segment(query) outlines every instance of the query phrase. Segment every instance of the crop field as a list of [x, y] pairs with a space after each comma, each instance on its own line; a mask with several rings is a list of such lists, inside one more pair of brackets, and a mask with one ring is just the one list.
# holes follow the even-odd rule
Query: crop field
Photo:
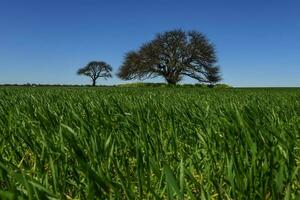
[[34, 88], [9, 87], [0, 89], [0, 199], [203, 199], [300, 199], [300, 89], [213, 89], [191, 88]]

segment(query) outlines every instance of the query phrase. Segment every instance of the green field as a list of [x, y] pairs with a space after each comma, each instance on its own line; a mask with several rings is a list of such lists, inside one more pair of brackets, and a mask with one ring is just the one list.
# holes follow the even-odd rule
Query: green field
[[189, 88], [26, 88], [0, 88], [0, 199], [300, 199], [300, 89], [211, 89]]

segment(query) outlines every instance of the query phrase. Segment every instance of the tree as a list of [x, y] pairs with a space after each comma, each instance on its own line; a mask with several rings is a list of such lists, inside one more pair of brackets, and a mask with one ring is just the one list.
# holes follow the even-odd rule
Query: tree
[[111, 73], [112, 69], [112, 67], [108, 64], [102, 61], [93, 61], [89, 63], [84, 67], [79, 69], [77, 72], [78, 75], [84, 75], [90, 77], [92, 80], [92, 86], [95, 86], [98, 78], [106, 78], [104, 79], [110, 78], [112, 77]]
[[123, 63], [119, 70], [118, 75], [121, 79], [126, 80], [138, 79], [142, 80], [161, 76], [166, 80], [168, 84], [175, 84], [181, 80], [184, 75], [204, 83], [213, 84], [221, 80], [220, 71], [219, 67], [215, 65], [217, 61], [214, 45], [210, 43], [202, 33], [194, 31], [185, 32], [179, 29], [165, 32], [157, 35], [155, 39], [145, 44], [137, 51], [132, 51], [127, 54]]

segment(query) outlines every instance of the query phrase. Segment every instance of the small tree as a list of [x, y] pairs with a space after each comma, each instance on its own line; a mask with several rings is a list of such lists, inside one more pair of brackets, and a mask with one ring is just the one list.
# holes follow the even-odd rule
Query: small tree
[[78, 75], [84, 75], [90, 77], [92, 80], [92, 86], [95, 86], [98, 78], [103, 78], [105, 79], [110, 78], [112, 77], [111, 73], [112, 71], [112, 67], [108, 64], [102, 61], [93, 61], [89, 63], [84, 67], [79, 69], [77, 72]]
[[145, 44], [137, 51], [132, 51], [127, 54], [123, 63], [119, 70], [118, 75], [121, 79], [127, 80], [136, 79], [143, 79], [152, 78], [160, 76], [164, 78], [168, 84], [175, 84], [181, 80], [184, 75], [204, 83], [213, 84], [221, 80], [220, 71], [219, 67], [215, 65], [217, 61], [214, 47], [202, 33], [195, 31], [185, 32], [181, 30], [171, 30], [157, 35], [155, 39]]

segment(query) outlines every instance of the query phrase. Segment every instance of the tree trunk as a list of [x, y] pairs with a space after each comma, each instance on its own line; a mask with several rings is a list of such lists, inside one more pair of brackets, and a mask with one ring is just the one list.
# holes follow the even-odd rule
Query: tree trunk
[[176, 72], [174, 73], [168, 72], [170, 73], [165, 74], [164, 77], [168, 84], [169, 85], [176, 85], [178, 81], [179, 82], [180, 80], [179, 75], [180, 74]]
[[91, 80], [93, 81], [92, 86], [96, 86], [96, 79]]
[[176, 81], [172, 79], [166, 79], [166, 80], [169, 86], [170, 85], [176, 85], [177, 81]]
[[214, 88], [216, 86], [214, 84], [210, 84], [209, 83], [208, 88]]

